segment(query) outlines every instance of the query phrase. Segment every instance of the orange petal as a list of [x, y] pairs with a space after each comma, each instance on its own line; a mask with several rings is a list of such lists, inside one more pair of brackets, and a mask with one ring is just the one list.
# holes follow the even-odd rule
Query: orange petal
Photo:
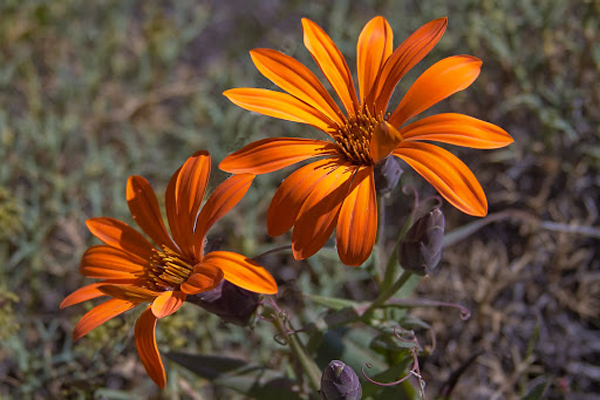
[[165, 228], [157, 199], [155, 193], [150, 184], [145, 178], [138, 176], [130, 176], [127, 183], [126, 196], [130, 212], [139, 227], [159, 246], [166, 245], [171, 248], [176, 248], [170, 236], [167, 232]]
[[146, 371], [151, 379], [163, 390], [166, 385], [166, 376], [163, 364], [159, 354], [156, 342], [155, 333], [157, 319], [152, 312], [151, 307], [148, 307], [140, 316], [137, 321], [135, 327], [135, 340], [138, 353]]
[[276, 192], [272, 200], [267, 213], [267, 230], [269, 235], [273, 237], [278, 236], [286, 232], [293, 226], [299, 212], [305, 200], [317, 182], [324, 178], [327, 174], [340, 165], [341, 160], [333, 158], [326, 158], [309, 164], [292, 173], [289, 177], [285, 179]]
[[276, 294], [278, 290], [277, 284], [269, 272], [253, 260], [236, 253], [224, 251], [215, 251], [207, 254], [204, 258], [202, 264], [205, 265], [212, 265], [221, 269], [224, 275], [224, 279], [244, 289], [255, 292], [265, 294]]
[[152, 303], [151, 308], [153, 315], [157, 318], [162, 318], [172, 314], [178, 310], [181, 306], [185, 300], [186, 294], [178, 290], [168, 291], [163, 292], [157, 297], [156, 297]]
[[485, 149], [501, 148], [513, 142], [512, 138], [506, 131], [495, 125], [463, 114], [447, 113], [427, 117], [406, 126], [399, 131], [403, 139], [409, 141], [421, 140], [426, 141], [436, 141], [466, 147]]
[[487, 201], [484, 192], [476, 178], [466, 165], [456, 157], [447, 151], [431, 144], [416, 142], [402, 142], [400, 146], [392, 153], [405, 161], [431, 184], [435, 187], [438, 192], [451, 204], [458, 209], [467, 214], [481, 217], [487, 215]]
[[426, 70], [414, 83], [405, 95], [396, 109], [392, 114], [388, 121], [391, 125], [399, 127], [409, 119], [432, 106], [438, 102], [459, 91], [463, 90], [472, 84], [479, 75], [482, 63], [478, 58], [466, 55], [459, 55], [446, 58], [438, 62]]
[[343, 116], [339, 108], [326, 89], [318, 79], [306, 66], [294, 59], [280, 52], [269, 49], [255, 49], [250, 52], [253, 62], [262, 74], [278, 86], [298, 99], [314, 107], [330, 120], [343, 125]]
[[370, 154], [375, 164], [387, 157], [397, 146], [402, 141], [402, 137], [400, 134], [395, 128], [385, 121], [382, 121], [375, 130], [370, 145]]
[[175, 242], [181, 242], [184, 235], [183, 228], [178, 222], [178, 209], [176, 189], [178, 180], [182, 167], [176, 170], [168, 182], [165, 194], [165, 205], [167, 217], [172, 236]]
[[85, 276], [92, 278], [108, 279], [113, 278], [134, 278], [144, 273], [144, 266], [148, 262], [143, 260], [117, 248], [105, 245], [99, 245], [88, 248], [82, 257], [80, 268], [80, 273]]
[[93, 218], [87, 220], [86, 224], [91, 233], [99, 239], [108, 245], [125, 251], [140, 258], [147, 260], [152, 256], [154, 247], [144, 238], [144, 236], [126, 224], [113, 218], [105, 217]]
[[92, 330], [118, 315], [135, 307], [137, 304], [118, 299], [111, 299], [93, 308], [82, 317], [74, 328], [73, 335], [73, 342], [84, 336]]
[[203, 254], [204, 241], [206, 234], [211, 227], [240, 201], [250, 187], [255, 176], [250, 174], [239, 174], [231, 177], [217, 187], [210, 196], [203, 208], [198, 217], [196, 229], [194, 235], [194, 254], [195, 258], [200, 259]]
[[302, 23], [304, 31], [304, 43], [325, 76], [338, 95], [349, 117], [353, 117], [356, 113], [359, 105], [356, 95], [351, 73], [343, 56], [339, 49], [331, 39], [320, 27], [310, 20], [303, 18]]
[[106, 296], [107, 295], [99, 290], [98, 291], [98, 287], [106, 282], [98, 282], [83, 287], [76, 290], [65, 298], [62, 302], [60, 306], [61, 309], [79, 303], [102, 296]]
[[302, 205], [295, 223], [292, 238], [292, 246], [294, 257], [298, 260], [305, 259], [313, 255], [325, 245], [335, 227], [337, 219], [343, 200], [347, 196], [351, 181], [356, 170], [355, 166], [341, 166], [322, 178], [313, 188], [311, 192]]
[[336, 231], [336, 239], [338, 253], [342, 262], [347, 265], [358, 266], [367, 260], [372, 251], [377, 235], [377, 204], [373, 171], [373, 167], [359, 169], [354, 179], [349, 193], [343, 203], [339, 216]]
[[198, 294], [198, 293], [211, 290], [218, 286], [224, 277], [223, 271], [219, 268], [215, 266], [206, 264], [199, 264], [195, 266], [194, 271], [187, 281], [181, 284], [180, 288], [185, 294], [190, 295]]
[[177, 234], [175, 240], [184, 256], [189, 257], [193, 256], [193, 232], [200, 207], [204, 198], [206, 188], [210, 174], [211, 166], [211, 160], [207, 151], [199, 151], [189, 158], [181, 168], [176, 179], [174, 191], [175, 199], [175, 205], [177, 216], [174, 221], [170, 221], [171, 227], [176, 226], [174, 230]]
[[311, 104], [308, 104], [288, 94], [265, 89], [251, 88], [239, 88], [237, 89], [231, 89], [223, 93], [227, 98], [235, 104], [245, 109], [276, 118], [311, 125], [327, 133], [332, 132], [335, 128], [335, 123]]
[[371, 90], [382, 67], [393, 51], [393, 32], [389, 24], [385, 18], [379, 16], [372, 19], [365, 26], [360, 34], [357, 46], [357, 67], [359, 87], [361, 99], [364, 100]]
[[145, 280], [134, 280], [130, 282], [121, 283], [117, 283], [105, 281], [104, 284], [99, 285], [98, 289], [102, 292], [114, 298], [138, 304], [142, 302], [151, 302], [162, 293], [150, 290], [141, 286], [145, 284]]
[[408, 37], [394, 52], [389, 58], [381, 70], [380, 76], [373, 88], [367, 99], [367, 105], [376, 102], [375, 110], [385, 110], [392, 94], [396, 86], [403, 76], [415, 65], [425, 57], [438, 42], [445, 31], [447, 24], [447, 18], [439, 18], [424, 25]]
[[236, 174], [244, 173], [261, 174], [272, 172], [313, 157], [332, 155], [336, 154], [336, 145], [329, 142], [318, 140], [294, 138], [268, 138], [251, 143], [243, 148], [229, 155], [220, 163], [219, 167], [224, 171]]

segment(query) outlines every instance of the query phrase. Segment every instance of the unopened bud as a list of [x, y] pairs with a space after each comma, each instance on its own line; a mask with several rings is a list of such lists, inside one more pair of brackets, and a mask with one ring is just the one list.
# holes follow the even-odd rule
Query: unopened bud
[[434, 269], [440, 261], [443, 242], [443, 237], [445, 225], [445, 219], [443, 214], [439, 208], [435, 208], [427, 214], [416, 221], [416, 222], [409, 230], [401, 242], [398, 251], [399, 260], [403, 268], [408, 271], [424, 276]]
[[391, 192], [397, 185], [403, 171], [396, 156], [390, 155], [376, 165], [374, 169], [374, 173], [376, 192], [381, 195]]
[[187, 296], [186, 301], [190, 302], [203, 308], [208, 311], [217, 315], [226, 322], [232, 323], [241, 326], [247, 326], [259, 303], [259, 294], [241, 288], [223, 279], [222, 282], [214, 289], [194, 295]]
[[362, 388], [358, 377], [354, 370], [339, 360], [333, 360], [328, 364], [323, 373], [321, 380], [321, 388], [320, 393], [323, 400], [360, 400], [362, 396]]

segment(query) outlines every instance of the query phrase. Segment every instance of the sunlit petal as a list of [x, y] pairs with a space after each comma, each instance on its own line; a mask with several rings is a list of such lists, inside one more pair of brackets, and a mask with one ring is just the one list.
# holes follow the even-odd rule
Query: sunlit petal
[[292, 236], [292, 248], [294, 256], [297, 260], [305, 259], [313, 255], [324, 246], [334, 230], [342, 203], [348, 192], [356, 167], [352, 166], [341, 166], [334, 170], [317, 182], [304, 202], [298, 214]]
[[373, 167], [358, 169], [353, 181], [352, 185], [340, 211], [336, 231], [338, 253], [342, 262], [347, 265], [356, 266], [361, 265], [371, 254], [377, 234], [377, 205], [373, 171]]
[[60, 305], [61, 309], [66, 307], [80, 303], [85, 301], [107, 295], [99, 290], [98, 291], [98, 286], [104, 284], [104, 282], [98, 282], [80, 288], [76, 290], [65, 298]]
[[426, 70], [414, 83], [407, 92], [396, 109], [392, 114], [388, 122], [392, 125], [398, 127], [412, 117], [427, 109], [445, 98], [470, 86], [479, 75], [482, 63], [478, 58], [465, 55], [446, 57]]
[[115, 278], [134, 278], [144, 273], [144, 266], [147, 262], [120, 249], [105, 245], [99, 245], [88, 248], [82, 257], [80, 265], [80, 273], [85, 276], [92, 278], [106, 279]]
[[73, 335], [73, 342], [84, 336], [92, 330], [118, 315], [135, 307], [138, 304], [118, 299], [111, 299], [93, 308], [82, 317], [74, 328]]
[[166, 376], [163, 364], [157, 347], [155, 333], [157, 319], [149, 306], [140, 316], [137, 321], [135, 327], [135, 340], [138, 353], [148, 375], [162, 390], [166, 385]]
[[477, 216], [485, 216], [487, 212], [487, 201], [484, 192], [476, 178], [466, 165], [456, 157], [447, 151], [439, 147], [426, 143], [402, 141], [402, 145], [392, 153], [405, 161], [431, 184], [452, 205], [466, 214]]
[[153, 315], [157, 318], [162, 318], [172, 314], [178, 310], [184, 302], [186, 297], [186, 294], [178, 290], [168, 291], [163, 292], [157, 297], [156, 297], [152, 303], [151, 308]]
[[356, 95], [351, 73], [343, 56], [335, 44], [331, 39], [320, 27], [310, 20], [303, 18], [302, 23], [304, 30], [304, 43], [306, 47], [312, 55], [321, 70], [339, 97], [346, 110], [348, 116], [354, 116], [358, 110], [359, 104]]
[[245, 173], [249, 173], [257, 175], [275, 171], [313, 157], [322, 156], [329, 156], [337, 154], [336, 148], [335, 144], [326, 141], [295, 138], [269, 138], [254, 142], [231, 154], [224, 159], [219, 166], [224, 171], [236, 174]]
[[121, 249], [133, 255], [135, 255], [143, 259], [148, 259], [152, 256], [154, 247], [144, 237], [144, 236], [126, 224], [113, 218], [104, 217], [92, 218], [87, 220], [86, 224], [91, 233], [106, 244], [113, 247]]
[[193, 295], [205, 291], [211, 290], [218, 286], [224, 277], [223, 271], [216, 266], [205, 264], [200, 264], [195, 267], [193, 272], [186, 282], [182, 283], [180, 288], [186, 295]]
[[503, 129], [493, 124], [463, 114], [445, 113], [427, 117], [412, 123], [401, 129], [400, 133], [403, 139], [409, 141], [437, 141], [460, 146], [483, 149], [501, 148], [513, 142], [512, 137]]
[[142, 302], [151, 302], [162, 293], [148, 289], [143, 286], [146, 280], [141, 280], [135, 281], [122, 283], [106, 282], [103, 284], [98, 286], [98, 290], [114, 298], [131, 302], [138, 304]]
[[402, 137], [400, 134], [395, 128], [385, 121], [382, 121], [374, 131], [370, 146], [370, 154], [375, 164], [387, 157], [397, 146], [402, 141]]
[[253, 260], [237, 253], [222, 251], [209, 252], [204, 258], [202, 264], [213, 265], [221, 269], [224, 275], [224, 279], [244, 289], [255, 292], [265, 294], [276, 294], [278, 290], [276, 282], [269, 272]]
[[374, 18], [365, 25], [359, 37], [357, 47], [357, 67], [360, 97], [363, 101], [369, 93], [383, 65], [392, 53], [393, 49], [393, 33], [391, 27], [384, 17], [379, 16]]

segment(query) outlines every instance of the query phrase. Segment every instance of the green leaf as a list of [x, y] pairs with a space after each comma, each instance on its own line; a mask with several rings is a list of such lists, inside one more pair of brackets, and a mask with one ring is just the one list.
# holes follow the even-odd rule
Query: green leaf
[[550, 384], [550, 380], [547, 379], [536, 385], [523, 397], [522, 396], [522, 400], [540, 400], [544, 398], [544, 395], [546, 391]]

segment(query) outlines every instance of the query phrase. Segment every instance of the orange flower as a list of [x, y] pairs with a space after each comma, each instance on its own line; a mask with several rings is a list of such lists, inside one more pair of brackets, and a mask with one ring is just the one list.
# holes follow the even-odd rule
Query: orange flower
[[357, 44], [358, 96], [355, 89], [351, 73], [342, 54], [326, 33], [312, 21], [303, 18], [304, 43], [344, 106], [345, 115], [316, 76], [305, 66], [291, 57], [271, 49], [256, 49], [250, 52], [253, 61], [260, 72], [287, 93], [253, 88], [230, 89], [224, 93], [232, 102], [243, 108], [273, 117], [311, 125], [325, 132], [333, 141], [286, 138], [264, 139], [250, 144], [229, 156], [220, 164], [220, 168], [231, 173], [268, 173], [314, 157], [321, 157], [291, 174], [280, 186], [272, 201], [267, 214], [268, 234], [277, 236], [294, 227], [292, 238], [295, 259], [305, 259], [316, 253], [327, 241], [337, 225], [337, 247], [340, 258], [346, 265], [360, 265], [370, 256], [376, 238], [377, 208], [373, 167], [391, 154], [404, 160], [436, 188], [441, 195], [454, 206], [467, 214], [482, 216], [487, 215], [487, 202], [482, 188], [467, 166], [446, 150], [420, 141], [435, 141], [475, 148], [500, 148], [512, 142], [512, 138], [498, 126], [464, 115], [449, 113], [430, 116], [402, 127], [411, 118], [451, 95], [468, 87], [479, 76], [481, 61], [475, 57], [464, 55], [445, 58], [428, 69], [418, 78], [392, 113], [385, 112], [393, 91], [400, 79], [434, 47], [446, 29], [447, 19], [441, 18], [425, 24], [393, 51], [393, 33], [384, 17], [375, 17], [364, 27]]
[[93, 218], [86, 221], [90, 232], [106, 244], [91, 247], [83, 255], [80, 267], [82, 275], [103, 280], [77, 290], [62, 301], [61, 308], [106, 295], [113, 297], [92, 309], [80, 319], [73, 332], [73, 340], [77, 340], [110, 319], [142, 303], [151, 303], [138, 319], [135, 328], [135, 341], [142, 362], [148, 374], [159, 387], [164, 388], [166, 384], [165, 371], [156, 345], [155, 330], [157, 319], [173, 314], [182, 305], [187, 296], [213, 289], [224, 279], [244, 289], [262, 294], [275, 294], [278, 290], [273, 277], [257, 263], [237, 253], [222, 251], [204, 253], [205, 237], [211, 226], [238, 203], [251, 185], [254, 175], [244, 174], [233, 176], [216, 188], [201, 210], [201, 206], [210, 173], [210, 155], [206, 152], [197, 152], [172, 176], [166, 190], [166, 208], [171, 234], [165, 228], [155, 193], [147, 180], [138, 176], [130, 176], [127, 185], [127, 202], [134, 220], [156, 245], [152, 245], [144, 236], [123, 222], [110, 218]]

